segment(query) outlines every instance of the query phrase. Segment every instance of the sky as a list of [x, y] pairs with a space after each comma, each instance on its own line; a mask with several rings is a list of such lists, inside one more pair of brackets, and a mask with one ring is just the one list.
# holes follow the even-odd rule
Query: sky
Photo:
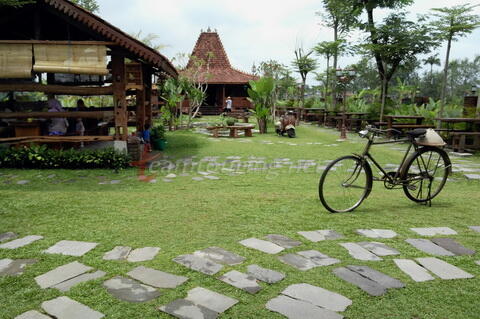
[[[332, 41], [333, 33], [331, 29], [322, 25], [322, 19], [315, 13], [323, 10], [321, 0], [241, 0], [135, 0], [96, 0], [100, 6], [99, 16], [126, 32], [133, 33], [140, 31], [144, 34], [154, 33], [158, 36], [157, 43], [167, 46], [160, 53], [171, 59], [180, 53], [191, 53], [201, 31], [210, 28], [218, 32], [231, 63], [237, 69], [250, 72], [254, 63], [258, 65], [262, 61], [273, 59], [287, 66], [291, 66], [291, 62], [294, 58], [294, 50], [300, 46], [307, 50], [322, 41]], [[480, 54], [480, 28], [452, 45], [451, 58], [470, 58]], [[404, 9], [411, 12], [410, 16], [413, 20], [416, 14], [429, 14], [432, 7], [446, 7], [467, 3], [480, 5], [480, 0], [416, 0], [414, 4]], [[339, 68], [358, 61], [358, 57], [346, 57], [339, 60]], [[375, 20], [379, 22], [391, 11], [378, 9], [375, 13]], [[363, 35], [353, 32], [347, 38], [349, 42], [358, 42]], [[318, 57], [319, 71], [325, 70], [326, 63], [322, 57]], [[445, 52], [445, 44], [438, 51], [443, 62]], [[474, 12], [480, 15], [480, 7], [476, 7]]]

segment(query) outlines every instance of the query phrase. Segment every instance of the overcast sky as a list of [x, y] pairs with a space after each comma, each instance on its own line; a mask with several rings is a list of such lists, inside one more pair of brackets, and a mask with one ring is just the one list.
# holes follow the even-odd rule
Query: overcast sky
[[[241, 0], [135, 0], [97, 0], [100, 6], [100, 16], [109, 22], [127, 32], [137, 32], [141, 30], [143, 34], [154, 33], [159, 36], [158, 43], [168, 46], [161, 52], [170, 59], [178, 53], [191, 53], [197, 39], [202, 29], [205, 30], [209, 27], [218, 31], [231, 63], [236, 68], [250, 72], [253, 63], [274, 59], [290, 67], [295, 48], [301, 46], [308, 50], [320, 41], [330, 41], [333, 37], [331, 29], [321, 25], [321, 18], [314, 13], [322, 10], [321, 0]], [[452, 58], [470, 58], [480, 53], [480, 28], [473, 33], [452, 45]], [[427, 14], [432, 7], [446, 7], [465, 3], [480, 4], [480, 0], [416, 0], [414, 4], [405, 9], [412, 13], [412, 19], [418, 13]], [[340, 68], [356, 61], [355, 56], [339, 60]], [[389, 11], [378, 11], [375, 17], [378, 22]], [[360, 34], [351, 33], [348, 40], [354, 42], [359, 40]], [[320, 66], [319, 71], [325, 68], [325, 60], [318, 56]], [[445, 52], [443, 47], [439, 51], [443, 60]], [[476, 7], [475, 13], [480, 15], [480, 7]]]

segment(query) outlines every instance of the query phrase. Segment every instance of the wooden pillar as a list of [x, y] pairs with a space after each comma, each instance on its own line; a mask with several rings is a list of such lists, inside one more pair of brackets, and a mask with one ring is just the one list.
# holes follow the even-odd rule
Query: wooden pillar
[[223, 84], [222, 87], [222, 92], [221, 103], [222, 111], [223, 111], [226, 105], [225, 104], [226, 97], [225, 94], [225, 84]]
[[137, 131], [143, 131], [146, 123], [145, 105], [146, 105], [145, 91], [144, 89], [142, 90], [137, 90], [136, 93], [136, 125]]
[[150, 67], [144, 67], [143, 69], [143, 73], [144, 81], [143, 79], [144, 91], [144, 123], [153, 126], [152, 101], [152, 68]]
[[127, 140], [128, 134], [128, 117], [127, 113], [126, 90], [125, 57], [115, 52], [112, 52], [112, 79], [114, 107], [115, 125], [115, 140]]

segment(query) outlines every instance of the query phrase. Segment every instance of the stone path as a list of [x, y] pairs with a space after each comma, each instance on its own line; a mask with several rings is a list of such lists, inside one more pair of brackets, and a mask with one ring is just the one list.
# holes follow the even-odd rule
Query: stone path
[[144, 261], [153, 260], [160, 250], [160, 248], [156, 247], [142, 247], [144, 248], [139, 248], [132, 250], [129, 254], [127, 258], [127, 261], [132, 262], [140, 262]]
[[35, 259], [20, 259], [16, 260], [8, 259], [1, 259], [0, 262], [0, 276], [18, 276], [22, 274], [27, 266], [35, 263], [38, 261]]
[[255, 249], [268, 254], [276, 254], [284, 250], [284, 248], [280, 246], [269, 241], [267, 241], [255, 238], [249, 238], [238, 242], [243, 245], [250, 248]]
[[314, 231], [301, 231], [297, 233], [301, 235], [307, 239], [313, 242], [317, 242], [325, 240], [334, 240], [343, 238], [343, 235], [336, 232], [332, 230], [316, 230]]
[[247, 273], [258, 280], [271, 284], [277, 283], [285, 278], [285, 274], [269, 269], [263, 268], [255, 264], [247, 266]]
[[397, 234], [395, 231], [387, 229], [357, 229], [356, 232], [360, 235], [365, 236], [371, 238], [393, 238], [397, 236]]
[[287, 249], [296, 247], [302, 244], [301, 242], [282, 235], [274, 234], [270, 234], [264, 237], [267, 239], [267, 240], [284, 248]]
[[330, 257], [318, 251], [314, 250], [310, 250], [306, 251], [301, 251], [296, 253], [292, 253], [284, 255], [278, 257], [279, 260], [285, 263], [302, 271], [310, 270], [310, 269], [323, 266], [328, 266], [340, 262], [340, 260]]
[[413, 231], [420, 235], [425, 236], [447, 235], [457, 235], [458, 233], [452, 229], [448, 227], [431, 227], [427, 228], [409, 228]]
[[138, 283], [137, 281], [127, 278], [118, 276], [104, 282], [103, 285], [109, 293], [118, 299], [129, 302], [145, 302], [157, 298], [162, 294], [158, 290], [152, 287]]
[[340, 243], [341, 246], [348, 250], [348, 253], [354, 258], [359, 260], [372, 261], [379, 261], [383, 260], [383, 259], [366, 249], [360, 245], [356, 243]]
[[52, 288], [56, 288], [62, 291], [66, 291], [75, 285], [79, 283], [99, 278], [104, 276], [106, 274], [104, 272], [86, 273], [94, 269], [90, 267], [76, 261], [60, 266], [44, 274], [38, 276], [34, 278], [37, 284], [43, 289]]
[[246, 258], [239, 255], [231, 252], [219, 247], [210, 247], [205, 249], [193, 252], [193, 254], [202, 258], [205, 258], [217, 263], [225, 265], [234, 265], [241, 264]]
[[426, 258], [416, 258], [416, 261], [424, 267], [442, 279], [460, 279], [473, 278], [473, 275], [459, 268], [439, 259], [432, 257], [428, 257]]
[[373, 269], [367, 266], [353, 266], [351, 265], [346, 267], [340, 267], [333, 270], [333, 273], [340, 278], [356, 286], [373, 296], [379, 296], [385, 294], [389, 288], [401, 288], [405, 286], [402, 282], [398, 280]]
[[155, 269], [149, 268], [142, 266], [140, 266], [127, 273], [127, 275], [148, 285], [158, 288], [168, 288], [172, 289], [177, 287], [181, 285], [186, 282], [190, 278], [175, 275], [160, 271]]
[[44, 251], [44, 253], [53, 254], [60, 254], [70, 256], [77, 256], [77, 257], [85, 255], [88, 252], [96, 247], [98, 243], [85, 242], [79, 241], [75, 241], [63, 240], [58, 242], [53, 246]]
[[223, 267], [223, 266], [210, 260], [191, 254], [181, 255], [173, 259], [173, 261], [193, 270], [209, 275], [213, 275], [219, 272]]
[[0, 243], [7, 241], [13, 240], [14, 239], [18, 237], [19, 236], [15, 233], [11, 232], [8, 232], [0, 234]]
[[201, 287], [196, 287], [188, 292], [186, 299], [177, 299], [164, 306], [163, 305], [158, 309], [177, 318], [186, 319], [205, 319], [216, 318], [239, 302], [237, 300]]
[[220, 280], [228, 284], [252, 294], [254, 294], [261, 290], [262, 288], [257, 282], [255, 277], [251, 276], [252, 275], [245, 274], [235, 270], [226, 273], [218, 278]]
[[76, 301], [64, 296], [47, 301], [43, 302], [41, 306], [45, 312], [54, 317], [58, 319], [99, 319], [104, 317], [104, 314], [96, 311]]
[[432, 238], [431, 240], [425, 239], [406, 239], [405, 241], [413, 246], [418, 249], [429, 254], [443, 256], [468, 255], [474, 255], [475, 251], [467, 248], [453, 240], [449, 238]]
[[116, 246], [110, 251], [104, 254], [103, 259], [104, 260], [126, 260], [132, 249], [131, 247], [125, 246]]
[[480, 226], [470, 226], [468, 227], [472, 230], [480, 233]]
[[14, 319], [52, 319], [51, 317], [43, 314], [35, 310], [30, 310], [32, 311], [28, 311], [20, 315], [15, 317]]
[[22, 238], [16, 239], [12, 241], [10, 241], [0, 245], [0, 248], [5, 249], [15, 249], [26, 246], [36, 241], [43, 239], [43, 236], [35, 235], [30, 235]]
[[352, 304], [351, 300], [337, 293], [319, 287], [304, 283], [288, 286], [279, 296], [272, 299], [266, 304], [267, 309], [281, 314], [290, 319], [299, 319], [318, 318], [333, 319], [342, 318], [344, 317], [336, 312], [343, 312]]
[[398, 266], [398, 268], [411, 277], [411, 279], [417, 282], [421, 282], [433, 280], [435, 279], [427, 270], [416, 263], [415, 261], [407, 259], [394, 259], [394, 263]]

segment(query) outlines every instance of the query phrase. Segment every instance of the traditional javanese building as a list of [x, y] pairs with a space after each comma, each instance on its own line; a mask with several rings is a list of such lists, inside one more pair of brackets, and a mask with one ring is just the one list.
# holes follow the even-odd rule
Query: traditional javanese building
[[195, 67], [195, 59], [199, 59], [203, 60], [201, 70], [203, 77], [200, 77], [201, 81], [208, 85], [206, 100], [200, 109], [203, 115], [215, 115], [220, 114], [225, 106], [225, 100], [229, 95], [233, 101], [233, 110], [238, 111], [244, 109], [248, 109], [252, 107], [251, 103], [247, 99], [247, 91], [249, 80], [258, 80], [257, 76], [243, 72], [232, 67], [221, 40], [217, 32], [209, 29], [205, 32], [201, 33], [196, 43], [184, 74], [192, 74], [187, 71]]

